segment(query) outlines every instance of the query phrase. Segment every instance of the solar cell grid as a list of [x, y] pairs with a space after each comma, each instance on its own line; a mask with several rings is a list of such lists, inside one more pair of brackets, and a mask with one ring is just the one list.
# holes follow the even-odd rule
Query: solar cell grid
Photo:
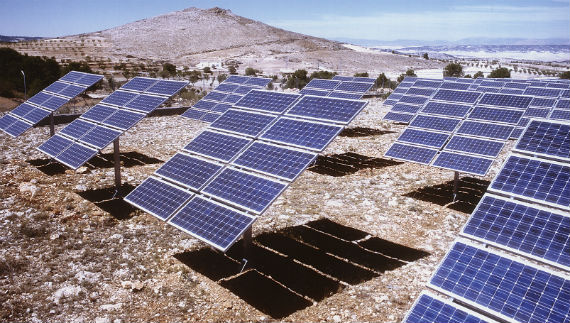
[[235, 105], [239, 107], [275, 113], [282, 113], [294, 102], [301, 96], [296, 94], [283, 93], [253, 90], [238, 101]]
[[199, 135], [187, 145], [183, 149], [192, 153], [196, 153], [223, 161], [228, 162], [232, 159], [244, 148], [252, 141], [246, 138], [233, 136], [206, 130]]
[[373, 84], [369, 83], [357, 82], [343, 82], [335, 88], [335, 91], [353, 92], [360, 93], [365, 93], [370, 90], [373, 85]]
[[476, 106], [471, 112], [468, 117], [468, 119], [480, 120], [489, 121], [499, 122], [511, 124], [517, 124], [524, 113], [524, 111], [520, 110], [505, 109], [491, 108], [479, 106]]
[[522, 109], [526, 109], [529, 105], [533, 98], [529, 96], [512, 95], [504, 94], [489, 93], [485, 93], [478, 104], [484, 105], [499, 106], [506, 107], [510, 107]]
[[433, 163], [433, 166], [440, 167], [466, 173], [482, 176], [486, 175], [493, 161], [492, 159], [481, 157], [465, 155], [446, 151], [442, 151], [437, 157]]
[[20, 135], [32, 127], [33, 125], [29, 123], [19, 120], [17, 120], [2, 130], [6, 131], [5, 132], [13, 137], [16, 137]]
[[524, 90], [508, 88], [503, 88], [497, 93], [505, 94], [522, 95], [524, 92]]
[[341, 98], [355, 100], [359, 100], [361, 99], [363, 95], [359, 93], [347, 93], [335, 91], [332, 91], [328, 96], [328, 97]]
[[237, 84], [227, 83], [223, 83], [216, 87], [216, 91], [230, 93], [237, 89], [240, 86]]
[[482, 318], [482, 316], [466, 309], [457, 304], [445, 301], [429, 293], [423, 292], [411, 308], [403, 322], [408, 323], [448, 322], [458, 323], [465, 322], [474, 323], [495, 322], [487, 318]]
[[119, 128], [125, 130], [129, 129], [145, 117], [144, 114], [137, 113], [124, 110], [118, 110], [102, 122], [107, 125]]
[[223, 113], [230, 109], [232, 106], [232, 104], [226, 103], [218, 103], [220, 104], [216, 104], [211, 110], [212, 112]]
[[193, 194], [178, 188], [163, 181], [150, 177], [149, 177], [126, 196], [124, 200], [145, 211], [157, 217], [162, 220], [166, 220], [180, 207], [193, 196]]
[[561, 94], [561, 90], [557, 89], [544, 88], [536, 87], [527, 87], [523, 94], [526, 95], [536, 96], [541, 97], [557, 97]]
[[432, 132], [421, 130], [407, 128], [398, 138], [397, 141], [421, 145], [436, 148], [441, 148], [445, 143], [450, 136], [451, 135], [444, 133]]
[[537, 120], [533, 120], [529, 125], [523, 135], [518, 142], [514, 149], [519, 152], [557, 157], [565, 159], [570, 159], [570, 124], [544, 121]]
[[550, 119], [567, 121], [570, 120], [570, 110], [554, 109], [553, 109], [549, 117]]
[[433, 88], [439, 88], [443, 83], [442, 81], [438, 81], [428, 80], [419, 79], [414, 83], [414, 87], [418, 87]]
[[185, 81], [178, 81], [160, 80], [144, 92], [157, 94], [162, 95], [171, 96], [177, 93], [189, 83]]
[[73, 142], [71, 140], [56, 134], [50, 138], [37, 148], [40, 151], [50, 156], [50, 157], [54, 157], [58, 155], [67, 148], [72, 145]]
[[384, 101], [383, 105], [387, 106], [391, 106], [397, 103], [399, 99], [388, 99]]
[[190, 108], [186, 110], [181, 116], [191, 119], [196, 120], [201, 120], [201, 118], [208, 112], [194, 108]]
[[63, 105], [68, 102], [68, 99], [65, 99], [60, 97], [52, 96], [52, 97], [42, 103], [41, 106], [51, 111], [55, 111]]
[[25, 119], [33, 124], [37, 124], [38, 123], [45, 118], [49, 116], [51, 112], [45, 110], [40, 108], [34, 108], [28, 113], [24, 116], [24, 120]]
[[0, 129], [4, 130], [5, 129], [6, 129], [18, 120], [18, 119], [14, 117], [9, 114], [5, 114], [1, 119], [0, 117]]
[[211, 110], [215, 105], [216, 107], [217, 102], [201, 100], [194, 104], [194, 106], [192, 107], [207, 111]]
[[415, 86], [412, 87], [407, 90], [406, 95], [413, 95], [424, 96], [428, 97], [432, 95], [436, 90], [437, 89], [427, 88], [419, 88]]
[[513, 131], [514, 127], [509, 125], [504, 125], [489, 123], [474, 121], [469, 121], [467, 120], [462, 122], [462, 123], [457, 131], [458, 134], [462, 134], [503, 140], [507, 140], [511, 135]]
[[466, 105], [463, 105], [446, 103], [430, 101], [423, 107], [421, 111], [422, 113], [454, 117], [465, 117], [469, 111], [471, 107]]
[[101, 103], [105, 103], [119, 106], [123, 106], [128, 102], [137, 96], [137, 94], [129, 92], [117, 90], [102, 100]]
[[305, 86], [308, 88], [331, 90], [335, 89], [341, 83], [340, 81], [321, 79], [313, 79]]
[[383, 120], [388, 120], [397, 122], [408, 123], [413, 119], [414, 115], [415, 114], [403, 113], [389, 112], [384, 116]]
[[96, 127], [96, 124], [94, 124], [90, 122], [86, 122], [86, 121], [80, 118], [75, 120], [69, 124], [60, 131], [60, 133], [67, 135], [73, 138], [77, 139], [81, 137], [92, 129]]
[[570, 109], [570, 100], [568, 99], [559, 99], [557, 103], [556, 104], [555, 108], [560, 109]]
[[169, 179], [192, 189], [198, 190], [216, 174], [223, 166], [195, 157], [179, 153], [177, 153], [169, 160], [158, 169], [155, 173], [165, 178]]
[[405, 95], [400, 98], [399, 102], [403, 103], [407, 103], [419, 105], [423, 105], [429, 99], [426, 97]]
[[570, 90], [568, 89], [564, 89], [566, 90], [562, 90], [560, 94], [560, 97], [568, 99], [570, 99]]
[[168, 99], [164, 97], [153, 96], [142, 94], [125, 104], [125, 108], [126, 107], [147, 113], [149, 113], [155, 109]]
[[546, 118], [550, 112], [552, 110], [549, 108], [540, 108], [528, 107], [523, 116], [528, 117], [537, 117]]
[[103, 78], [103, 76], [102, 75], [98, 75], [90, 74], [85, 73], [81, 78], [77, 79], [74, 83], [76, 83], [82, 85], [90, 86], [94, 84]]
[[391, 110], [393, 112], [401, 112], [414, 114], [417, 113], [420, 108], [420, 106], [398, 103], [393, 106]]
[[220, 102], [228, 95], [225, 93], [214, 91], [213, 91], [209, 93], [202, 99], [207, 100], [216, 101]]
[[427, 165], [431, 162], [437, 153], [436, 149], [427, 148], [409, 145], [405, 145], [397, 142], [391, 146], [385, 154], [386, 157], [408, 161], [416, 162]]
[[449, 142], [445, 147], [445, 150], [449, 150], [469, 153], [482, 155], [492, 157], [497, 157], [504, 145], [504, 142], [495, 141], [476, 138], [459, 136], [453, 136]]
[[71, 71], [61, 78], [60, 79], [60, 80], [70, 82], [75, 82], [85, 75], [83, 73], [75, 71]]
[[439, 87], [442, 89], [464, 90], [468, 90], [470, 86], [470, 84], [469, 83], [465, 83], [447, 82], [443, 82], [443, 84]]
[[209, 123], [211, 123], [217, 120], [217, 119], [222, 115], [217, 113], [211, 112], [206, 112], [204, 116], [202, 117], [202, 121]]
[[77, 169], [78, 168], [97, 154], [97, 150], [87, 147], [78, 143], [74, 143], [54, 158], [55, 159], [73, 169]]
[[230, 109], [209, 126], [212, 128], [223, 130], [256, 137], [270, 124], [277, 118], [274, 116], [250, 112], [241, 111], [233, 109]]
[[97, 126], [92, 129], [80, 138], [78, 139], [83, 142], [93, 146], [99, 149], [103, 149], [104, 148], [122, 134], [122, 132], [114, 130], [101, 126]]
[[144, 91], [150, 87], [154, 84], [157, 83], [157, 79], [146, 78], [140, 77], [135, 77], [121, 87], [121, 89], [126, 89], [130, 90], [139, 91], [141, 92]]
[[9, 112], [12, 114], [21, 117], [23, 117], [34, 109], [35, 109], [35, 107], [26, 103], [23, 103], [21, 104]]
[[478, 86], [476, 89], [476, 91], [484, 93], [499, 93], [501, 89], [497, 87], [492, 87]]
[[304, 88], [298, 92], [300, 93], [298, 94], [307, 95], [322, 96], [326, 96], [333, 92], [322, 90], [312, 89]]
[[97, 104], [81, 116], [81, 118], [91, 120], [97, 122], [101, 122], [116, 111], [117, 111], [117, 109], [102, 105]]
[[335, 80], [344, 81], [351, 81], [355, 78], [353, 77], [344, 76], [338, 75], [336, 75], [331, 79]]
[[61, 95], [71, 98], [72, 98], [82, 93], [86, 88], [73, 85], [70, 85], [65, 88], [61, 90], [58, 94]]
[[44, 91], [52, 92], [53, 93], [57, 93], [67, 87], [69, 84], [63, 82], [57, 81], [56, 81], [44, 89]]
[[52, 97], [53, 96], [44, 92], [40, 92], [35, 95], [31, 97], [28, 101], [29, 102], [39, 105], [46, 101]]
[[504, 85], [504, 88], [518, 89], [522, 89], [523, 90], [530, 86], [530, 83], [529, 83], [510, 82], [509, 82]]
[[342, 129], [342, 126], [327, 124], [316, 123], [286, 118], [281, 118], [266, 131], [262, 134], [261, 138], [311, 149], [321, 151], [339, 134]]
[[414, 127], [434, 130], [448, 132], [452, 132], [461, 121], [462, 120], [451, 118], [447, 118], [432, 116], [422, 115], [418, 115], [410, 122], [410, 127]]
[[231, 83], [242, 84], [247, 82], [249, 78], [244, 76], [231, 75], [223, 82], [226, 83]]
[[556, 99], [546, 98], [533, 98], [533, 99], [529, 105], [531, 107], [554, 107], [555, 103], [556, 103]]
[[238, 94], [246, 94], [253, 90], [257, 88], [249, 86], [242, 86], [244, 85], [240, 86], [232, 92]]
[[493, 87], [502, 88], [505, 84], [505, 82], [489, 80], [484, 80], [479, 83], [481, 87], [482, 86], [489, 87]]
[[264, 87], [268, 85], [271, 81], [271, 79], [269, 78], [263, 78], [255, 77], [251, 77], [244, 83], [247, 85], [251, 85], [260, 87]]
[[229, 94], [221, 101], [225, 103], [230, 103], [232, 104], [238, 102], [241, 98], [242, 100], [242, 96], [237, 94]]
[[433, 97], [434, 100], [438, 100], [451, 102], [470, 103], [475, 103], [482, 93], [481, 92], [467, 91], [450, 90], [444, 89], [439, 89]]
[[367, 102], [363, 101], [349, 100], [311, 96], [303, 96], [287, 113], [287, 115], [291, 115], [343, 123], [347, 124], [366, 106]]

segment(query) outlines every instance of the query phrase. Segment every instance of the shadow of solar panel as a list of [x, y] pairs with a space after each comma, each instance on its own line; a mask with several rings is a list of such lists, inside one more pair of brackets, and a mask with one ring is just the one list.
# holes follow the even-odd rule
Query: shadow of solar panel
[[39, 105], [46, 101], [52, 97], [53, 96], [44, 92], [40, 92], [35, 95], [31, 97], [28, 101], [29, 102]]
[[476, 102], [481, 95], [481, 92], [467, 91], [451, 90], [443, 89], [439, 89], [433, 97], [434, 100], [438, 100], [452, 102], [468, 103], [472, 104]]
[[562, 91], [559, 89], [541, 88], [539, 87], [527, 87], [523, 94], [526, 95], [542, 97], [558, 97]]
[[515, 147], [516, 151], [562, 158], [566, 159], [570, 158], [570, 124], [533, 120], [529, 125]]
[[414, 87], [409, 88], [407, 92], [406, 91], [406, 95], [415, 95], [428, 97], [432, 95], [436, 90], [437, 89], [431, 88], [418, 88], [414, 86]]
[[308, 88], [320, 89], [329, 90], [333, 90], [342, 83], [340, 81], [321, 79], [313, 79], [305, 86]]
[[420, 106], [414, 105], [405, 104], [401, 103], [397, 103], [392, 107], [391, 112], [398, 112], [414, 114], [417, 113], [420, 108]]
[[3, 129], [5, 132], [13, 137], [17, 137], [29, 129], [32, 128], [33, 125], [26, 122], [20, 120], [16, 120], [16, 121], [12, 123], [7, 127]]
[[162, 220], [166, 220], [187, 201], [193, 196], [193, 194], [173, 186], [163, 181], [150, 177], [149, 177], [126, 196], [124, 200], [133, 205]]
[[568, 270], [570, 269], [570, 254], [566, 251], [570, 249], [570, 239], [567, 233], [570, 228], [570, 217], [557, 213], [553, 210], [539, 208], [526, 203], [503, 198], [497, 196], [486, 194], [481, 201], [462, 230], [463, 235], [518, 253], [523, 254]]
[[136, 97], [129, 102], [125, 104], [125, 108], [126, 107], [144, 112], [149, 113], [165, 102], [169, 98], [153, 96], [143, 94]]
[[260, 136], [264, 139], [270, 140], [316, 150], [321, 151], [339, 134], [343, 127], [334, 125], [309, 122], [285, 118], [281, 118]]
[[341, 98], [355, 100], [359, 100], [361, 99], [363, 95], [359, 93], [348, 93], [333, 91], [327, 96], [330, 97], [337, 98]]
[[145, 117], [144, 114], [137, 113], [124, 110], [118, 110], [102, 122], [105, 123], [103, 124], [115, 127], [125, 130], [129, 129]]
[[223, 82], [226, 83], [232, 83], [243, 84], [247, 82], [249, 78], [244, 76], [231, 75]]
[[34, 108], [28, 113], [23, 117], [25, 119], [33, 124], [37, 124], [38, 123], [42, 120], [47, 117], [52, 113], [50, 112], [40, 108]]
[[570, 100], [566, 99], [559, 99], [555, 107], [555, 108], [560, 109], [570, 109]]
[[471, 112], [468, 117], [468, 119], [472, 119], [479, 120], [501, 122], [516, 125], [524, 113], [523, 109], [521, 110], [501, 109], [476, 106]]
[[258, 142], [254, 142], [251, 146], [244, 151], [233, 163], [233, 164], [271, 175], [277, 176], [286, 180], [291, 181], [295, 179], [316, 158], [316, 154], [294, 150]]
[[446, 103], [430, 101], [423, 107], [421, 111], [422, 113], [438, 115], [442, 116], [459, 117], [465, 117], [469, 111], [471, 107], [470, 106], [455, 104]]
[[504, 145], [504, 142], [501, 142], [476, 138], [459, 136], [453, 136], [449, 142], [445, 147], [445, 150], [451, 150], [459, 152], [463, 152], [482, 155], [492, 157], [497, 157]]
[[70, 85], [65, 88], [61, 90], [58, 94], [68, 97], [72, 98], [82, 93], [86, 88], [73, 85]]
[[123, 133], [115, 130], [101, 126], [97, 126], [78, 139], [83, 142], [91, 145], [97, 148], [102, 149], [104, 148], [112, 142]]
[[123, 106], [137, 96], [138, 95], [134, 93], [117, 90], [102, 100], [101, 103], [105, 103], [119, 106]]
[[181, 116], [191, 119], [196, 120], [201, 120], [201, 118], [208, 112], [193, 108], [190, 108], [186, 110]]
[[374, 85], [370, 83], [356, 82], [343, 82], [334, 89], [336, 91], [352, 92], [361, 93], [365, 93], [369, 91], [372, 87]]
[[97, 122], [101, 122], [115, 112], [118, 111], [117, 109], [102, 105], [97, 104], [86, 112], [81, 116], [81, 118], [91, 120]]
[[246, 138], [223, 134], [206, 130], [204, 131], [188, 144], [184, 148], [184, 150], [213, 158], [227, 162], [234, 158], [241, 150], [251, 142], [251, 140]]
[[35, 109], [35, 107], [26, 103], [22, 103], [11, 111], [9, 112], [12, 114], [23, 118], [23, 117], [34, 109]]
[[450, 293], [456, 297], [474, 306], [483, 308], [504, 319], [522, 322], [561, 322], [569, 320], [570, 281], [550, 273], [480, 249], [460, 242], [456, 242], [439, 267], [430, 282], [429, 286], [446, 293]]
[[414, 114], [405, 113], [401, 113], [389, 112], [384, 116], [383, 120], [387, 120], [405, 123], [409, 123], [414, 116]]
[[282, 113], [294, 102], [301, 96], [297, 94], [282, 93], [254, 90], [243, 97], [235, 104], [236, 106], [250, 109], [278, 113]]
[[218, 172], [223, 167], [219, 165], [199, 158], [177, 153], [157, 170], [156, 174], [169, 179], [182, 185], [193, 189], [198, 190]]
[[202, 198], [198, 196], [192, 200], [170, 219], [168, 223], [215, 247], [224, 252], [242, 235], [245, 230], [251, 226], [255, 219], [228, 207]]
[[67, 148], [72, 145], [72, 141], [68, 139], [56, 134], [50, 138], [37, 148], [40, 151], [50, 156], [50, 157], [54, 157], [58, 155]]
[[276, 117], [257, 113], [241, 111], [230, 109], [220, 117], [216, 121], [212, 123], [210, 127], [217, 129], [228, 131], [251, 136], [257, 136], [270, 124], [276, 119]]
[[440, 167], [466, 173], [483, 176], [486, 174], [494, 160], [486, 158], [443, 151], [438, 156], [433, 163], [433, 166]]
[[509, 139], [515, 127], [508, 125], [504, 125], [481, 122], [474, 121], [470, 121], [466, 120], [461, 125], [457, 131], [458, 134], [463, 134], [481, 137], [505, 140]]
[[73, 169], [77, 169], [86, 162], [97, 154], [97, 150], [87, 147], [78, 143], [74, 143], [71, 145], [58, 155], [54, 158], [57, 160]]
[[570, 208], [570, 186], [568, 184], [570, 180], [570, 166], [566, 164], [544, 161], [515, 155], [511, 155], [504, 164], [503, 167], [491, 184], [490, 189], [496, 191], [550, 204], [568, 209]]
[[366, 106], [367, 102], [365, 101], [360, 101], [328, 98], [312, 96], [304, 96], [285, 114], [291, 115], [343, 123], [347, 124]]
[[203, 192], [222, 199], [230, 203], [252, 211], [258, 214], [262, 213], [286, 187], [286, 185], [278, 182], [233, 169], [227, 168], [214, 178], [203, 190]]
[[91, 123], [85, 121], [81, 119], [76, 119], [61, 130], [60, 133], [67, 135], [73, 138], [78, 139], [84, 135], [88, 132], [96, 127], [96, 124]]
[[526, 109], [529, 105], [533, 98], [529, 96], [513, 95], [503, 94], [489, 93], [485, 93], [478, 104], [485, 105], [498, 106], [505, 107], [509, 107], [522, 109]]
[[449, 134], [443, 133], [425, 131], [407, 128], [398, 138], [398, 141], [421, 145], [436, 148], [441, 148], [445, 143], [450, 136]]
[[145, 91], [148, 93], [152, 93], [161, 95], [172, 96], [177, 93], [189, 83], [185, 81], [176, 81], [160, 80]]
[[233, 103], [231, 104], [238, 102], [242, 97], [241, 95], [235, 94], [229, 94], [221, 101], [227, 103]]
[[460, 119], [447, 118], [432, 116], [418, 115], [411, 121], [410, 126], [413, 127], [448, 132], [452, 132], [461, 121]]
[[445, 301], [429, 293], [422, 292], [408, 313], [403, 322], [408, 323], [447, 322], [466, 322], [475, 323], [496, 322], [494, 321], [483, 317], [479, 314], [470, 311], [457, 304]]
[[404, 103], [414, 104], [419, 105], [423, 105], [428, 99], [427, 97], [417, 96], [410, 96], [406, 94], [399, 99], [399, 102]]
[[401, 144], [396, 142], [389, 149], [384, 156], [396, 159], [415, 162], [427, 165], [431, 162], [437, 153], [437, 149], [426, 148], [415, 146]]
[[44, 89], [43, 91], [49, 91], [47, 92], [57, 93], [64, 89], [68, 86], [68, 84], [58, 81], [56, 81]]
[[554, 109], [551, 113], [549, 117], [550, 119], [567, 121], [570, 120], [570, 110], [568, 110]]
[[528, 107], [523, 116], [528, 117], [535, 117], [546, 118], [550, 112], [552, 110], [549, 108], [540, 108]]
[[248, 86], [241, 85], [236, 89], [232, 92], [237, 94], [241, 94], [243, 95], [248, 93], [252, 90], [257, 89], [256, 87]]
[[439, 87], [442, 89], [462, 90], [468, 90], [470, 86], [470, 84], [466, 83], [445, 82], [443, 82], [443, 84]]
[[125, 89], [137, 91], [141, 91], [140, 92], [144, 91], [150, 87], [158, 81], [155, 79], [139, 77], [135, 77], [121, 87], [121, 89]]
[[52, 97], [42, 103], [41, 106], [51, 111], [55, 111], [63, 105], [68, 102], [68, 99], [60, 98], [61, 97], [52, 96]]
[[322, 90], [312, 89], [304, 88], [298, 92], [302, 95], [307, 95], [322, 96], [324, 97], [329, 95], [329, 94], [333, 92]]
[[220, 103], [211, 109], [212, 112], [224, 113], [232, 107], [232, 105], [227, 103]]

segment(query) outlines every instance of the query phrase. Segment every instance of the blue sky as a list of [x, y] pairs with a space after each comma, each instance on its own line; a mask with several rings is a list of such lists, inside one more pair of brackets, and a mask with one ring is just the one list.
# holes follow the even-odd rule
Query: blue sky
[[419, 0], [351, 0], [302, 0], [284, 0], [280, 1], [262, 0], [245, 1], [241, 0], [184, 0], [0, 0], [0, 35], [6, 35], [54, 37], [101, 30], [149, 17], [194, 6], [200, 8], [220, 7], [232, 10], [236, 14], [289, 30], [321, 37], [388, 40], [405, 39], [434, 40], [456, 40], [470, 37], [561, 38], [570, 39], [570, 0], [443, 0], [439, 1]]

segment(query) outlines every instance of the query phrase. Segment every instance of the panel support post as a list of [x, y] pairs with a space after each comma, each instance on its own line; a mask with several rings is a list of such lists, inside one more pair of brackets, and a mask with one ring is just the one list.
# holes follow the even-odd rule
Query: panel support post
[[248, 261], [245, 259], [249, 258], [251, 245], [252, 243], [252, 226], [249, 227], [249, 228], [244, 231], [242, 245], [243, 243], [243, 255], [244, 261]]
[[116, 189], [115, 196], [119, 194], [121, 186], [121, 173], [120, 158], [119, 137], [118, 137], [113, 141], [114, 153], [114, 161], [115, 181], [115, 185]]
[[50, 137], [54, 136], [55, 135], [54, 120], [54, 115], [52, 111], [49, 116], [49, 121], [50, 133]]
[[454, 174], [453, 192], [453, 202], [455, 202], [457, 197], [459, 186], [459, 172], [455, 171]]

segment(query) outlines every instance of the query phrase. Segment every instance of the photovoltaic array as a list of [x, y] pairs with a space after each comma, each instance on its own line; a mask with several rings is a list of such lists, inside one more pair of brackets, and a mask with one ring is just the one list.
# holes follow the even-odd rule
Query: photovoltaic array
[[207, 243], [223, 251], [227, 250], [295, 179], [302, 173], [353, 118], [366, 106], [367, 102], [335, 98], [256, 90], [252, 90], [214, 121], [207, 128], [126, 197], [126, 201]]
[[[478, 312], [510, 322], [565, 322], [570, 320], [570, 234], [570, 122], [541, 119], [531, 119], [517, 144], [459, 234], [463, 237], [456, 241], [428, 283], [428, 287], [447, 295], [457, 301], [446, 305], [457, 308], [460, 302], [478, 310]], [[448, 307], [435, 297], [422, 294], [406, 317], [406, 322], [419, 322], [426, 318], [438, 318], [444, 311], [448, 317], [458, 309]], [[508, 253], [517, 255], [516, 260]], [[486, 316], [478, 318], [488, 320]]]
[[219, 85], [190, 108], [183, 113], [182, 116], [190, 119], [202, 121], [207, 123], [211, 123], [218, 119], [221, 115], [242, 99], [244, 95], [255, 89], [263, 89], [271, 82], [270, 78], [251, 77], [245, 76], [231, 75]]
[[312, 79], [299, 93], [304, 95], [308, 95], [330, 97], [350, 99], [361, 99], [364, 94], [372, 88], [376, 80], [371, 78], [361, 77], [352, 77], [340, 76], [336, 75], [331, 80], [327, 79]]
[[58, 161], [73, 169], [77, 169], [126, 131], [132, 127], [172, 96], [177, 93], [189, 83], [185, 81], [160, 80], [151, 78], [135, 77], [116, 91], [112, 93], [38, 147], [38, 149]]
[[17, 137], [40, 122], [69, 101], [103, 78], [104, 76], [74, 71], [71, 71], [64, 76], [6, 114], [0, 120], [0, 129], [13, 137]]

